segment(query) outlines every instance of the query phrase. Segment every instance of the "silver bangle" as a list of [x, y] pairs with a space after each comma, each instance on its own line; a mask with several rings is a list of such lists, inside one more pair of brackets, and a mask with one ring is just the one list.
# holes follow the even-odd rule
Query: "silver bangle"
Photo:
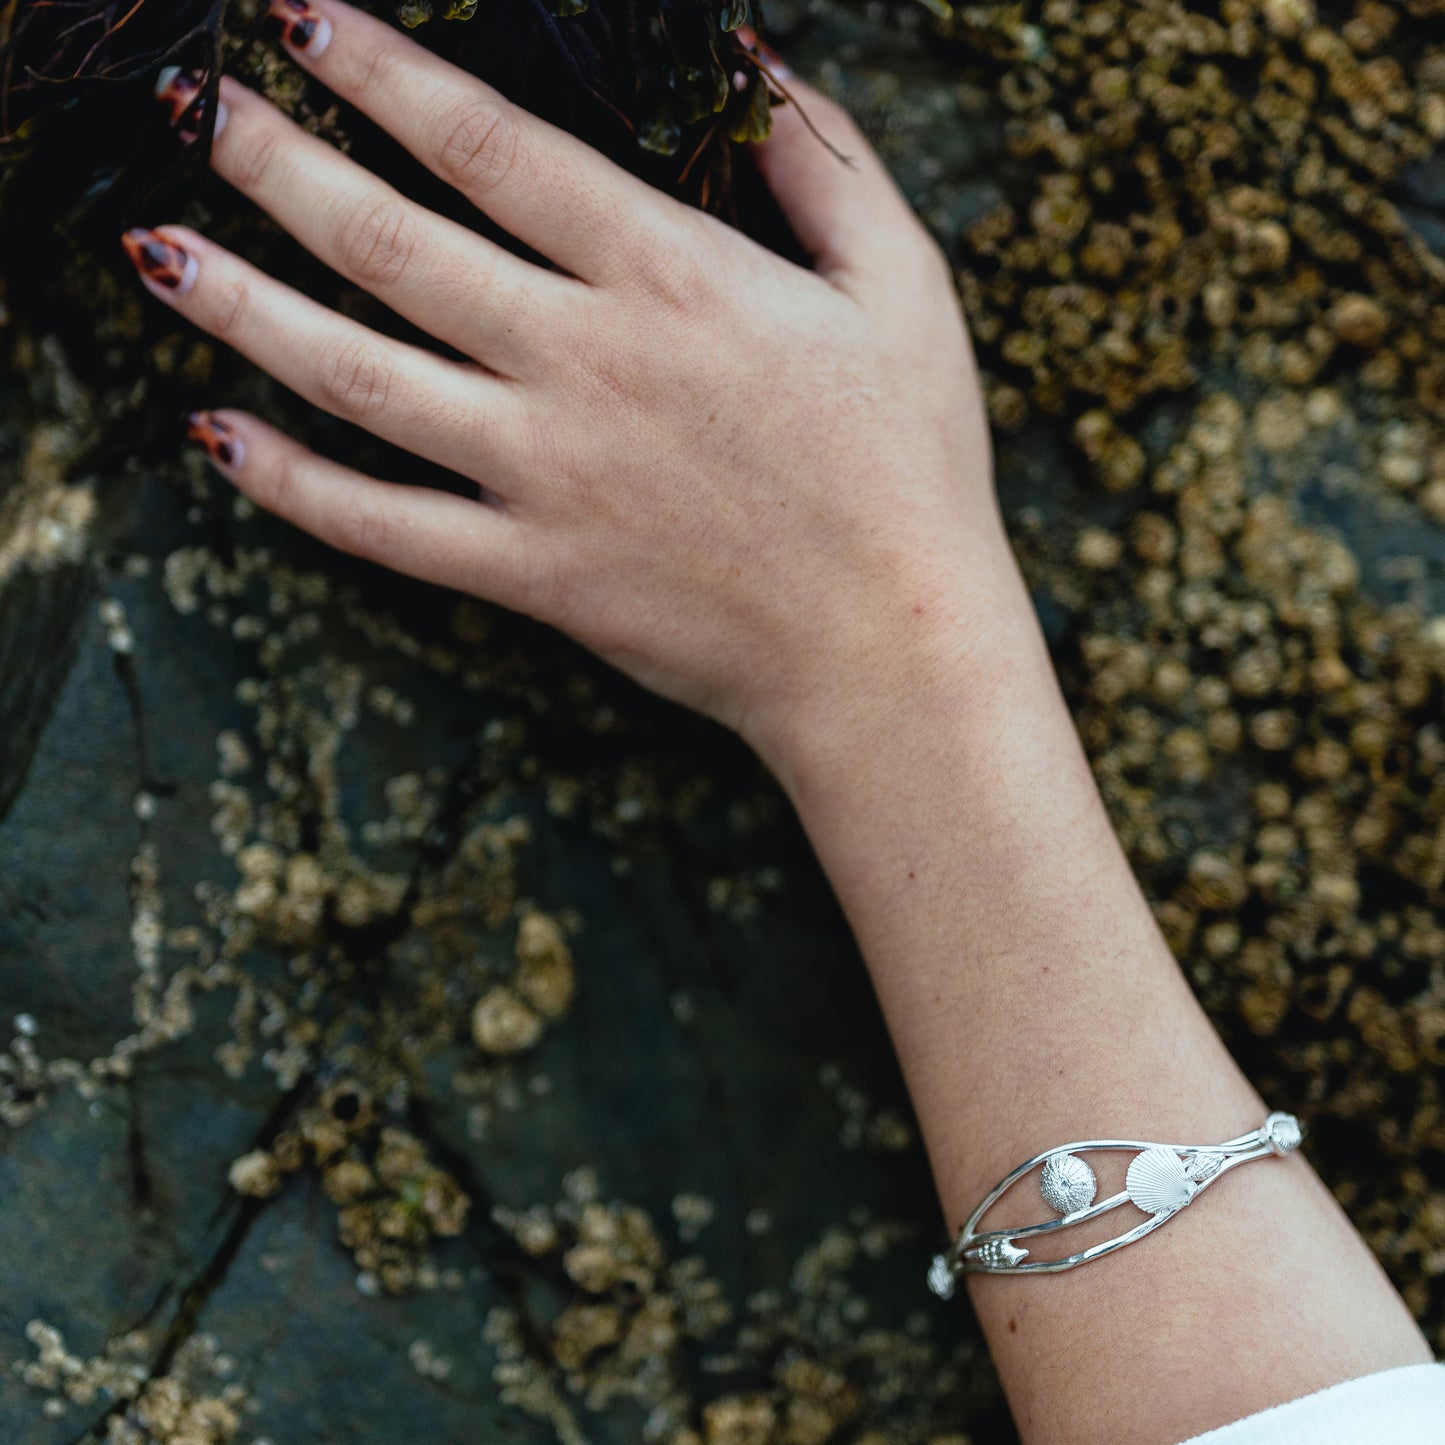
[[[988, 1193], [964, 1225], [950, 1250], [935, 1257], [928, 1274], [929, 1288], [944, 1300], [952, 1297], [959, 1273], [1025, 1274], [1062, 1271], [1090, 1261], [1140, 1239], [1163, 1224], [1230, 1168], [1260, 1158], [1286, 1155], [1298, 1148], [1305, 1130], [1294, 1114], [1272, 1111], [1259, 1129], [1217, 1145], [1167, 1144], [1120, 1140], [1081, 1141], [1047, 1150], [1015, 1168]], [[1017, 1246], [1015, 1240], [1031, 1240], [1095, 1217], [1129, 1202], [1150, 1217], [1121, 1235], [1059, 1259], [1026, 1261], [1030, 1249]], [[1062, 1217], [1021, 1228], [975, 1232], [983, 1216], [1008, 1189], [1041, 1164], [1040, 1191], [1045, 1203]], [[1081, 1155], [1096, 1150], [1138, 1150], [1128, 1166], [1125, 1190], [1096, 1204], [1097, 1179]]]

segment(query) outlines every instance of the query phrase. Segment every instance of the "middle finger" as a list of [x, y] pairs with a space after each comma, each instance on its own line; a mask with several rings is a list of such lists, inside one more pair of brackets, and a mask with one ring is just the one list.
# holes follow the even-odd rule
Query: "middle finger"
[[515, 377], [526, 371], [540, 336], [555, 336], [565, 292], [584, 290], [577, 282], [524, 261], [472, 231], [409, 200], [325, 142], [303, 131], [271, 104], [227, 76], [221, 86], [230, 117], [212, 152], [216, 172], [263, 208], [317, 257], [422, 329], [502, 375]]
[[476, 482], [502, 498], [512, 496], [512, 483], [529, 472], [527, 415], [518, 387], [469, 363], [456, 362], [380, 334], [323, 307], [185, 227], [167, 226], [158, 231], [133, 230], [125, 235], [125, 245], [150, 292], [318, 407]]

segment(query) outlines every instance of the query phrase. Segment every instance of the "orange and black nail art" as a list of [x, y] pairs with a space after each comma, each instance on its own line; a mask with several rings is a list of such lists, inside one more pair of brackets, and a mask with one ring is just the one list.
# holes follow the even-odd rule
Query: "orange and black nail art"
[[239, 467], [244, 458], [244, 442], [235, 429], [212, 413], [203, 411], [189, 414], [187, 421], [187, 436], [203, 447], [214, 462], [225, 468], [233, 470]]
[[126, 232], [122, 238], [123, 244], [133, 263], [142, 276], [155, 285], [179, 296], [187, 293], [195, 283], [199, 266], [194, 256], [148, 229], [136, 228]]
[[[206, 76], [203, 72], [191, 71], [178, 66], [168, 66], [159, 72], [154, 91], [156, 98], [168, 111], [169, 122], [184, 144], [193, 144], [204, 131], [208, 99], [205, 92]], [[225, 106], [218, 106], [215, 133], [222, 129]]]
[[319, 55], [330, 41], [332, 30], [330, 22], [305, 0], [270, 0], [268, 12], [268, 28], [286, 44], [298, 50], [305, 50], [314, 55]]
[[770, 77], [785, 81], [793, 78], [794, 73], [781, 56], [768, 42], [764, 40], [752, 26], [744, 25], [738, 27], [735, 33], [745, 49], [751, 52], [761, 62], [761, 66]]

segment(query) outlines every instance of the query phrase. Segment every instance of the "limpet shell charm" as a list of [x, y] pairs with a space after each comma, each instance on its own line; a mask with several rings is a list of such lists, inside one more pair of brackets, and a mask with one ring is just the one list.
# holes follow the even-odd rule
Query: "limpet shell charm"
[[1094, 1201], [1097, 1191], [1097, 1179], [1089, 1165], [1078, 1156], [1068, 1153], [1060, 1153], [1052, 1156], [1044, 1166], [1040, 1180], [1040, 1192], [1045, 1202], [1061, 1215], [1067, 1215], [1086, 1207]]

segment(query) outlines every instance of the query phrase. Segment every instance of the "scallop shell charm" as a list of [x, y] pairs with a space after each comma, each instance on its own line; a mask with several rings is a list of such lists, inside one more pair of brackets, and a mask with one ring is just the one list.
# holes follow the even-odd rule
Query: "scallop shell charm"
[[1073, 1154], [1063, 1153], [1054, 1155], [1045, 1163], [1040, 1180], [1040, 1191], [1044, 1201], [1061, 1215], [1068, 1215], [1093, 1203], [1097, 1190], [1097, 1181], [1093, 1171], [1084, 1160]]
[[1173, 1213], [1189, 1203], [1197, 1187], [1190, 1178], [1177, 1152], [1164, 1146], [1154, 1146], [1137, 1155], [1128, 1168], [1126, 1179], [1126, 1190], [1131, 1201], [1145, 1213], [1156, 1215]]

